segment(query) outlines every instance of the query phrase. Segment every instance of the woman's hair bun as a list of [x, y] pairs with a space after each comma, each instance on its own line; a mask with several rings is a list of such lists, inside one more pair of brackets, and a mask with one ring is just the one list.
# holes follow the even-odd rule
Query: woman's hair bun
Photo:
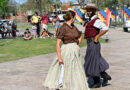
[[67, 21], [71, 19], [70, 15], [67, 13], [63, 16], [63, 17], [65, 21]]
[[63, 17], [65, 21], [69, 21], [72, 17], [73, 19], [75, 15], [75, 12], [74, 12], [70, 10], [70, 11], [67, 12]]

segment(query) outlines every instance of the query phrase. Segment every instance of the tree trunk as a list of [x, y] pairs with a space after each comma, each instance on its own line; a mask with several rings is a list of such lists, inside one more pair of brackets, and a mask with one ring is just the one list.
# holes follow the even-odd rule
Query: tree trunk
[[41, 6], [42, 0], [36, 0], [36, 7], [39, 13], [41, 14], [42, 12]]

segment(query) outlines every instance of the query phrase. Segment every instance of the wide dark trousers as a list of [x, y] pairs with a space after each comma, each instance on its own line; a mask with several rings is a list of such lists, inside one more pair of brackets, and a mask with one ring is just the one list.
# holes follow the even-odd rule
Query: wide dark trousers
[[99, 77], [101, 72], [102, 72], [108, 69], [109, 67], [108, 63], [107, 63], [103, 57], [101, 55], [100, 51], [101, 47], [99, 41], [98, 43], [94, 43], [92, 38], [91, 38], [87, 40], [88, 45], [86, 51], [85, 62], [84, 66], [86, 75], [87, 77], [91, 76], [92, 77], [98, 76]]

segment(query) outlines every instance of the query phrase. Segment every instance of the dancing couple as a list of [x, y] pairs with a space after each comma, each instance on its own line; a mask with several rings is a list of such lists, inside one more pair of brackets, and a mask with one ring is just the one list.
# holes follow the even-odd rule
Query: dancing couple
[[[98, 40], [99, 37], [103, 35], [108, 31], [108, 27], [96, 16], [96, 11], [98, 11], [98, 8], [93, 3], [89, 3], [84, 9], [86, 10], [89, 17], [89, 21], [86, 23], [85, 28], [85, 36], [84, 36], [87, 41], [88, 46], [87, 47], [86, 53], [85, 60], [81, 58], [80, 50], [79, 46], [82, 40], [82, 34], [77, 28], [74, 24], [74, 23], [76, 16], [75, 12], [71, 11], [68, 11], [63, 17], [65, 21], [65, 22], [59, 29], [56, 34], [57, 38], [56, 48], [57, 52], [57, 55], [52, 64], [49, 70], [48, 74], [44, 83], [44, 87], [45, 86], [51, 89], [70, 90], [90, 90], [90, 88], [97, 88], [101, 86], [101, 78], [103, 78], [103, 82], [102, 85], [105, 86], [108, 82], [108, 80], [111, 80], [111, 77], [105, 72], [109, 67], [108, 63], [107, 63], [101, 55], [100, 50], [100, 44]], [[87, 82], [87, 78], [90, 77], [92, 77], [94, 82], [93, 85], [89, 86]], [[61, 42], [63, 42], [63, 45], [60, 47]]]

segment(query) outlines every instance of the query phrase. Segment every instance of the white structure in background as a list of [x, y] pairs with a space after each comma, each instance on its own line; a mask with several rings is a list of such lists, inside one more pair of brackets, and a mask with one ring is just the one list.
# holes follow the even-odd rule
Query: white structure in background
[[32, 10], [27, 10], [26, 13], [28, 20], [29, 23], [32, 15]]
[[126, 20], [128, 21], [125, 21], [123, 28], [124, 32], [130, 32], [130, 20]]
[[83, 3], [88, 3], [93, 1], [91, 0], [85, 0], [86, 1]]

